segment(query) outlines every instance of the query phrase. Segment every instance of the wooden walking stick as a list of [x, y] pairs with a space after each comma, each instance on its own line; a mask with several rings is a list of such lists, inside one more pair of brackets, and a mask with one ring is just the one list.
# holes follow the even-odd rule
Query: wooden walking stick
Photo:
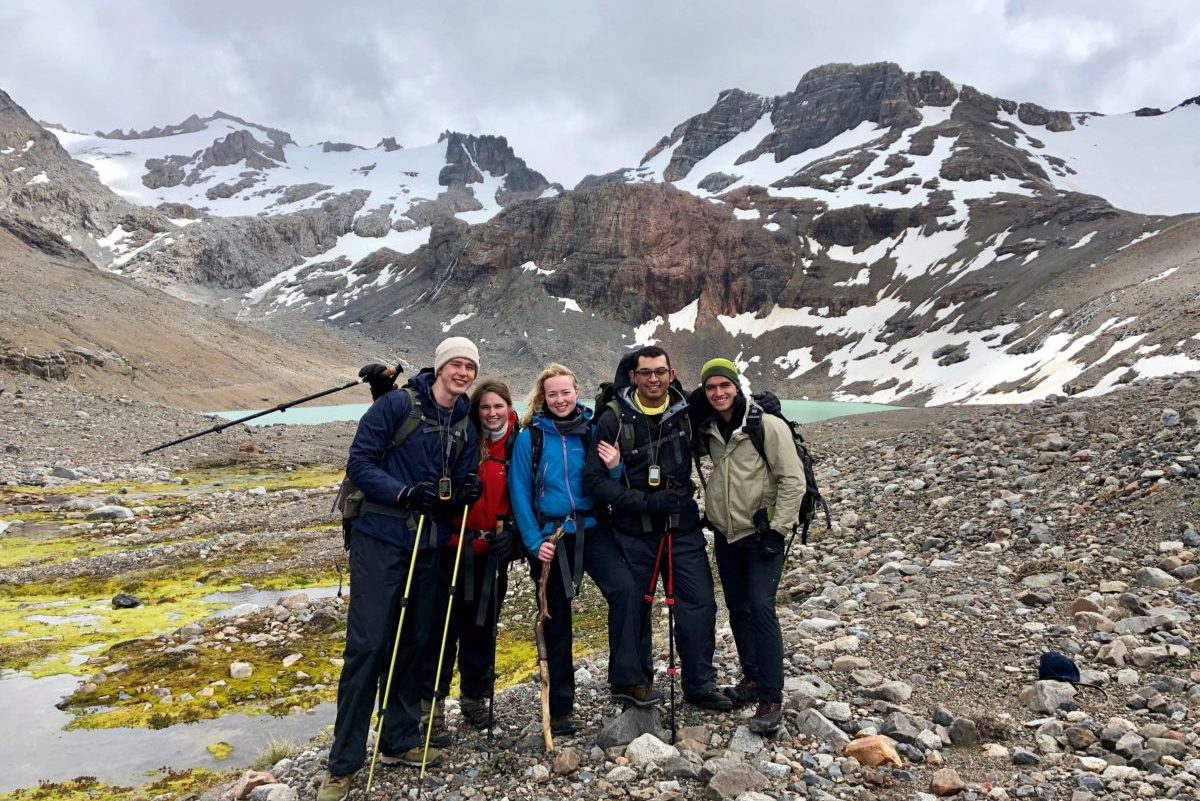
[[[535, 631], [540, 679], [540, 694], [543, 736], [546, 754], [553, 752], [554, 748], [549, 707], [550, 695], [550, 685], [547, 650], [544, 632], [544, 622], [551, 617], [548, 612], [547, 591], [548, 580], [554, 561], [543, 563], [538, 585], [538, 602], [539, 610], [535, 625]], [[564, 533], [563, 529], [560, 525], [546, 540], [556, 548]]]

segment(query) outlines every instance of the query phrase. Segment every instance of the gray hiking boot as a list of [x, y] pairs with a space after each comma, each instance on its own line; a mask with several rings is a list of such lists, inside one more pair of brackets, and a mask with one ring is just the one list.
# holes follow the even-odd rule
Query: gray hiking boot
[[479, 699], [463, 696], [460, 700], [460, 710], [467, 725], [474, 729], [481, 730], [487, 728], [489, 716], [487, 699]]

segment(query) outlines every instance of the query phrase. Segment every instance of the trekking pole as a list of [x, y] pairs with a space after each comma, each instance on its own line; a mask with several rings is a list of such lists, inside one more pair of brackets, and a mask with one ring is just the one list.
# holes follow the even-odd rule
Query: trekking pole
[[677, 673], [674, 637], [674, 606], [673, 535], [679, 524], [679, 515], [670, 515], [666, 536], [667, 558], [667, 579], [664, 599], [668, 610], [668, 626], [669, 658], [667, 672], [670, 684], [671, 744], [675, 744], [677, 735], [676, 706], [676, 694], [675, 687]]
[[143, 456], [212, 433], [217, 433], [235, 425], [276, 412], [283, 412], [292, 407], [306, 402], [351, 388], [365, 382], [365, 378], [348, 382], [342, 385], [294, 400], [279, 404], [269, 409], [257, 412], [234, 420], [219, 424], [204, 430], [158, 445], [141, 452]]
[[465, 538], [466, 522], [469, 509], [469, 505], [464, 505], [454, 564], [449, 586], [447, 610], [439, 653], [429, 717], [426, 726], [426, 734], [420, 769], [418, 788], [418, 797], [421, 789], [420, 781], [424, 778], [434, 722], [437, 713], [438, 701], [438, 694], [446, 647], [456, 592], [456, 584]]
[[[496, 664], [498, 645], [498, 626], [500, 610], [500, 605], [498, 595], [499, 571], [503, 569], [507, 570], [507, 564], [502, 568], [497, 562], [495, 571], [492, 576], [492, 591], [491, 598], [495, 608], [492, 618], [492, 629], [491, 633], [492, 647], [492, 660], [491, 658], [487, 740], [490, 757], [494, 736], [494, 709], [496, 677]], [[495, 536], [502, 536], [504, 532], [504, 519], [498, 516], [495, 531]]]
[[367, 780], [366, 793], [370, 792], [376, 760], [379, 754], [385, 714], [387, 708], [397, 655], [403, 629], [419, 547], [418, 547], [425, 519], [425, 514], [421, 514], [413, 542], [413, 551], [401, 601], [400, 614], [381, 707], [379, 711], [374, 747]]

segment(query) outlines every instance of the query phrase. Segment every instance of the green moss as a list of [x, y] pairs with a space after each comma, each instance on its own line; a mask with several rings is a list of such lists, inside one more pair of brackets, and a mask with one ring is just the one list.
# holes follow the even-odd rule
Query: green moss
[[[228, 712], [286, 714], [293, 707], [308, 709], [324, 701], [335, 700], [338, 672], [331, 660], [342, 655], [345, 641], [341, 630], [266, 648], [243, 642], [172, 653], [151, 646], [143, 640], [118, 643], [105, 653], [111, 663], [124, 662], [128, 669], [101, 682], [95, 689], [84, 693], [82, 688], [69, 697], [69, 707], [82, 712], [68, 728], [150, 727], [155, 728], [218, 717]], [[236, 660], [252, 663], [255, 672], [246, 679], [230, 678], [229, 665]], [[290, 667], [282, 667], [283, 658], [296, 651], [305, 657]], [[157, 688], [170, 688], [174, 697], [166, 704], [152, 691]], [[118, 700], [122, 692], [129, 698]]]
[[217, 760], [224, 760], [229, 758], [233, 752], [233, 746], [226, 742], [220, 740], [220, 742], [209, 744], [205, 749]]
[[178, 798], [212, 788], [232, 780], [233, 773], [219, 773], [207, 770], [193, 769], [182, 771], [168, 771], [162, 777], [141, 786], [131, 787], [105, 784], [92, 777], [81, 777], [63, 782], [43, 783], [34, 788], [20, 789], [0, 794], [0, 801], [153, 801], [164, 798]]

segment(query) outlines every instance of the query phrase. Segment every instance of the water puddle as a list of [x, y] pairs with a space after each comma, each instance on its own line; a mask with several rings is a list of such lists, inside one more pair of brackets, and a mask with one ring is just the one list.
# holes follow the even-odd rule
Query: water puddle
[[[37, 785], [39, 781], [60, 781], [81, 776], [94, 776], [107, 783], [135, 785], [148, 781], [148, 774], [165, 767], [179, 770], [194, 767], [223, 770], [248, 766], [270, 740], [286, 739], [305, 742], [334, 720], [335, 703], [323, 703], [309, 713], [284, 716], [230, 714], [218, 719], [178, 725], [159, 730], [141, 729], [63, 730], [73, 716], [54, 707], [55, 703], [73, 691], [78, 679], [67, 674], [38, 679], [21, 674], [0, 678], [0, 730], [9, 733], [20, 732], [20, 736], [9, 736], [0, 752], [0, 792]], [[229, 758], [217, 761], [206, 748], [217, 742], [226, 742], [234, 748]]]
[[43, 623], [47, 625], [63, 625], [96, 626], [101, 623], [105, 622], [105, 618], [94, 615], [81, 614], [73, 615], [46, 615], [38, 614], [25, 617], [24, 619], [33, 622]]
[[297, 593], [304, 593], [311, 600], [332, 597], [337, 594], [338, 587], [336, 586], [310, 587], [293, 590], [259, 590], [252, 588], [245, 588], [234, 591], [212, 593], [201, 598], [202, 602], [229, 605], [225, 608], [214, 612], [213, 616], [218, 618], [235, 617], [254, 612], [258, 609], [275, 605], [282, 597]]

